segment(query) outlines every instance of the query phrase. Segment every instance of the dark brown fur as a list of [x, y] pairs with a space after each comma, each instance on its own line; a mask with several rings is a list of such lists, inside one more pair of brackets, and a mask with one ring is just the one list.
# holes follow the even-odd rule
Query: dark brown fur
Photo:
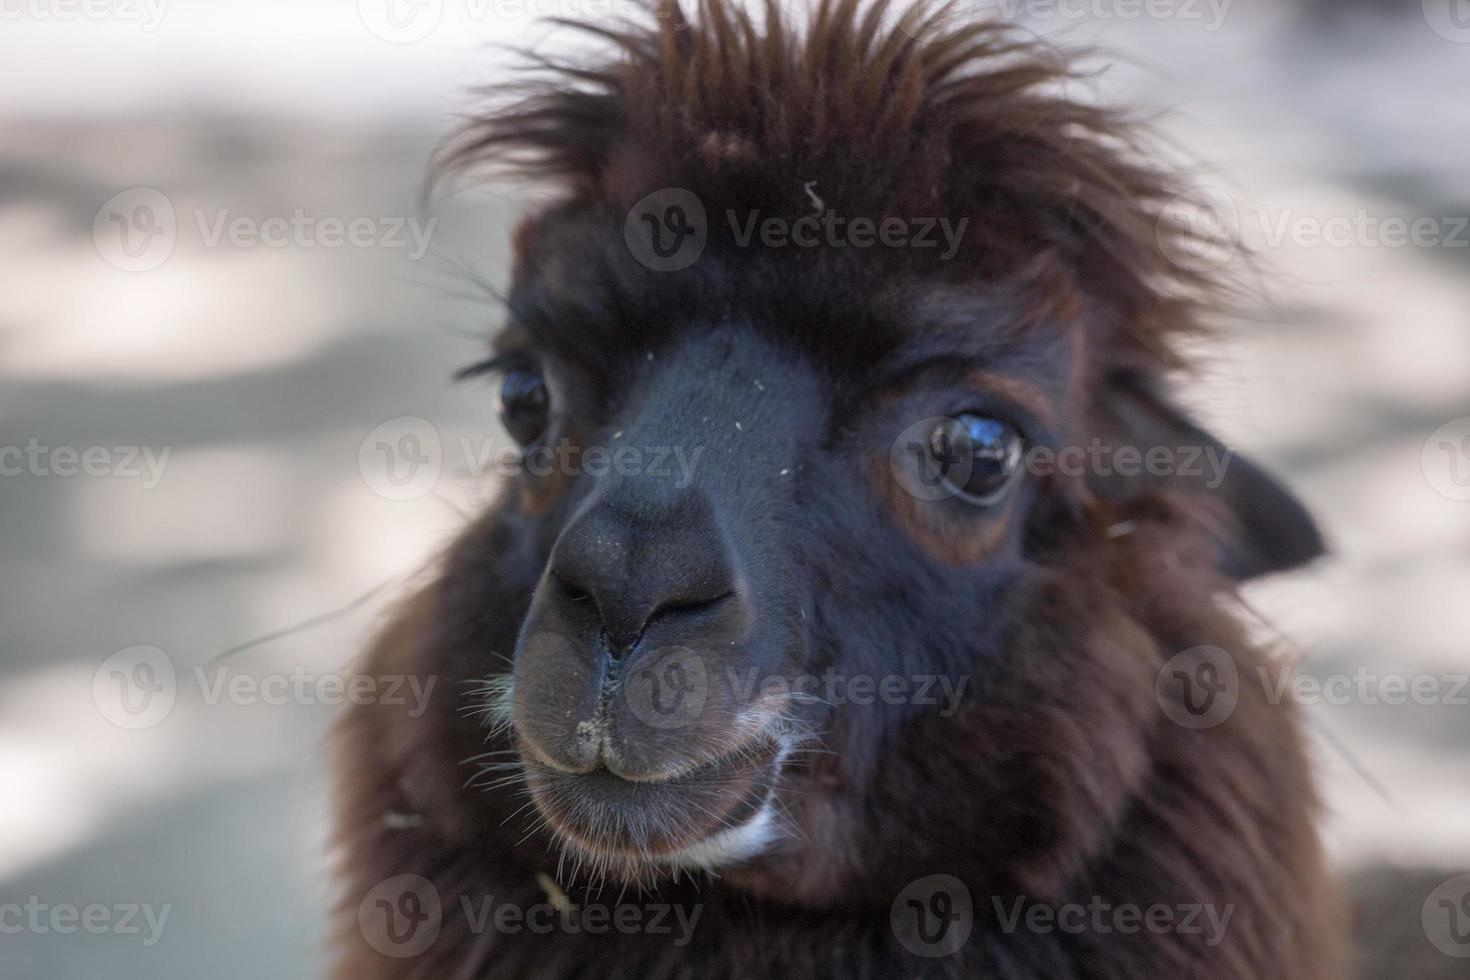
[[[1314, 829], [1316, 803], [1298, 722], [1288, 704], [1269, 704], [1256, 670], [1272, 658], [1247, 638], [1222, 561], [1244, 575], [1308, 557], [1239, 507], [1171, 484], [1115, 486], [1054, 476], [981, 526], [967, 512], [929, 508], [895, 490], [883, 455], [852, 468], [868, 486], [875, 516], [914, 544], [912, 588], [987, 562], [1008, 570], [983, 645], [994, 654], [953, 719], [919, 711], [882, 723], [854, 711], [823, 717], [825, 754], [802, 755], [782, 772], [782, 803], [798, 835], [778, 852], [701, 882], [662, 878], [619, 899], [699, 905], [696, 939], [684, 947], [647, 934], [471, 930], [458, 899], [533, 905], [558, 900], [557, 875], [574, 903], [619, 898], [560, 868], [547, 830], [523, 818], [523, 795], [477, 786], [464, 759], [516, 746], [511, 734], [482, 727], [468, 686], [505, 670], [552, 541], [573, 505], [567, 480], [519, 481], [453, 545], [436, 577], [407, 603], [361, 664], [363, 674], [436, 676], [438, 697], [420, 718], [386, 703], [352, 707], [338, 729], [338, 837], [345, 874], [338, 977], [958, 977], [1321, 978], [1340, 976], [1339, 916]], [[901, 345], [1000, 352], [986, 384], [1022, 394], [1065, 441], [1136, 437], [1139, 414], [1192, 435], [1157, 396], [1163, 372], [1179, 364], [1179, 338], [1197, 331], [1214, 285], [1167, 262], [1158, 218], [1171, 187], [1140, 160], [1119, 117], [1060, 94], [1071, 73], [1059, 56], [988, 23], [949, 27], [941, 14], [905, 13], [896, 29], [884, 3], [823, 2], [804, 32], [707, 0], [693, 21], [666, 7], [652, 29], [591, 27], [617, 54], [593, 67], [549, 65], [508, 105], [469, 127], [444, 160], [454, 170], [488, 163], [555, 180], [564, 196], [520, 230], [517, 276], [561, 308], [599, 311], [583, 318], [512, 303], [549, 349], [655, 350], [676, 342], [658, 331], [707, 309], [741, 308], [784, 324], [782, 343], [820, 357], [828, 374], [851, 379]], [[942, 267], [929, 254], [742, 256], [738, 273], [693, 270], [676, 284], [596, 252], [587, 239], [620, 237], [623, 214], [647, 192], [687, 187], [715, 210], [735, 206], [796, 218], [811, 209], [809, 191], [848, 214], [970, 216], [961, 257]], [[1192, 934], [1005, 932], [994, 909], [1022, 896], [1033, 902], [1233, 906], [1228, 934], [1215, 946]], [[974, 898], [975, 934], [953, 955], [928, 960], [907, 953], [889, 925], [890, 906], [906, 883], [934, 873], [960, 877]], [[1230, 650], [1241, 676], [1238, 707], [1223, 724], [1199, 731], [1174, 725], [1162, 713], [1154, 682], [1172, 654], [1206, 645]], [[439, 938], [414, 957], [385, 956], [364, 939], [358, 906], [378, 883], [408, 873], [430, 880], [444, 907]], [[845, 334], [820, 336], [800, 310], [842, 310], [859, 296]], [[836, 603], [878, 565], [834, 570], [825, 588]], [[976, 307], [995, 312], [986, 335], [971, 328]]]

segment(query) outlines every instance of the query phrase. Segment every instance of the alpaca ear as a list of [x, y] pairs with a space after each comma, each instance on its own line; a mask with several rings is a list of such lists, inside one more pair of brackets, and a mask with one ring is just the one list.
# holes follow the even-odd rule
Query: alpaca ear
[[[1088, 479], [1092, 491], [1104, 499], [1120, 501], [1151, 490], [1167, 489], [1206, 495], [1225, 511], [1226, 521], [1216, 530], [1222, 572], [1239, 581], [1301, 566], [1324, 554], [1325, 548], [1319, 530], [1305, 507], [1287, 488], [1242, 454], [1236, 453], [1184, 415], [1158, 392], [1156, 383], [1137, 372], [1119, 372], [1110, 377], [1102, 401], [1104, 442], [1114, 450], [1115, 465]], [[1117, 447], [1134, 447], [1143, 464], [1125, 468], [1116, 454]], [[1155, 466], [1147, 463], [1152, 450]]]

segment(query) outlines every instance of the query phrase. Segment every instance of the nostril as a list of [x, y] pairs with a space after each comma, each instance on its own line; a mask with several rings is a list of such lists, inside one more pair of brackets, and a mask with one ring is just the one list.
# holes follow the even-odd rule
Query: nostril
[[570, 580], [553, 568], [551, 577], [564, 598], [574, 603], [590, 603], [596, 606], [596, 598], [590, 591]]
[[615, 662], [620, 660], [637, 645], [649, 625], [659, 620], [688, 615], [696, 615], [714, 608], [735, 595], [734, 589], [707, 599], [691, 598], [679, 598], [662, 603], [638, 625], [637, 631], [615, 636], [609, 631], [605, 617], [598, 638], [609, 658]]
[[632, 492], [640, 485], [620, 484], [587, 504], [557, 538], [551, 549], [541, 595], [568, 632], [580, 637], [589, 654], [594, 646], [603, 660], [625, 660], [629, 652], [660, 633], [651, 627], [665, 620], [679, 620], [670, 635], [724, 626], [715, 610], [729, 610], [741, 603], [728, 600], [745, 594], [735, 570], [735, 556], [714, 519], [712, 504], [701, 494], [690, 492], [670, 499], [644, 500]]
[[657, 605], [646, 619], [639, 634], [655, 621], [697, 617], [718, 608], [735, 595], [733, 589], [708, 598], [680, 597], [667, 600]]
[[667, 601], [658, 606], [649, 618], [650, 621], [657, 618], [700, 613], [718, 605], [735, 595], [733, 588], [711, 598], [680, 598]]

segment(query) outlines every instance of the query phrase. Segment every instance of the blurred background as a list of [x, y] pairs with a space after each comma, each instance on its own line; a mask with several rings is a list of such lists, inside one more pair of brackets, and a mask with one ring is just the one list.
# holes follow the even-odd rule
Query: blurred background
[[[318, 977], [325, 965], [324, 922], [330, 899], [322, 736], [344, 693], [334, 684], [397, 593], [465, 521], [496, 479], [485, 449], [503, 448], [490, 391], [447, 379], [480, 352], [500, 314], [476, 282], [502, 282], [512, 220], [533, 201], [513, 187], [460, 194], [431, 226], [417, 199], [431, 147], [469, 104], [467, 88], [503, 76], [506, 59], [486, 42], [541, 42], [540, 16], [614, 17], [632, 0], [0, 0], [0, 527], [0, 907], [40, 908], [40, 928], [0, 915], [0, 978]], [[1250, 280], [1261, 298], [1208, 347], [1183, 395], [1216, 429], [1284, 475], [1324, 523], [1334, 553], [1315, 567], [1248, 588], [1263, 625], [1301, 654], [1300, 675], [1331, 682], [1306, 705], [1328, 813], [1324, 832], [1335, 863], [1383, 900], [1375, 916], [1423, 966], [1382, 976], [1470, 976], [1470, 951], [1420, 917], [1432, 891], [1470, 867], [1470, 481], [1470, 2], [1463, 0], [970, 0], [961, 17], [997, 10], [1064, 44], [1102, 44], [1111, 67], [1091, 91], [1146, 114], [1193, 165], [1203, 190], [1178, 202], [1177, 219], [1235, 230], [1258, 252]], [[1182, 262], [1247, 266], [1210, 239]], [[91, 930], [49, 911], [103, 905]], [[1420, 692], [1396, 698], [1396, 676]]]

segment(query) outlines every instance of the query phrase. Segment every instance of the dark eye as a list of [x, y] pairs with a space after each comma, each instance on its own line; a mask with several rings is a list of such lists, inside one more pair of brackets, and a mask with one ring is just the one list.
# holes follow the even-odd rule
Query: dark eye
[[535, 442], [545, 431], [549, 415], [550, 397], [543, 377], [539, 369], [527, 366], [510, 367], [505, 373], [500, 392], [500, 410], [502, 422], [509, 434], [523, 447]]
[[962, 414], [939, 422], [932, 432], [929, 441], [929, 451], [946, 486], [967, 502], [983, 505], [991, 504], [1000, 498], [1021, 468], [1023, 438], [1014, 426], [998, 419], [972, 414]]

